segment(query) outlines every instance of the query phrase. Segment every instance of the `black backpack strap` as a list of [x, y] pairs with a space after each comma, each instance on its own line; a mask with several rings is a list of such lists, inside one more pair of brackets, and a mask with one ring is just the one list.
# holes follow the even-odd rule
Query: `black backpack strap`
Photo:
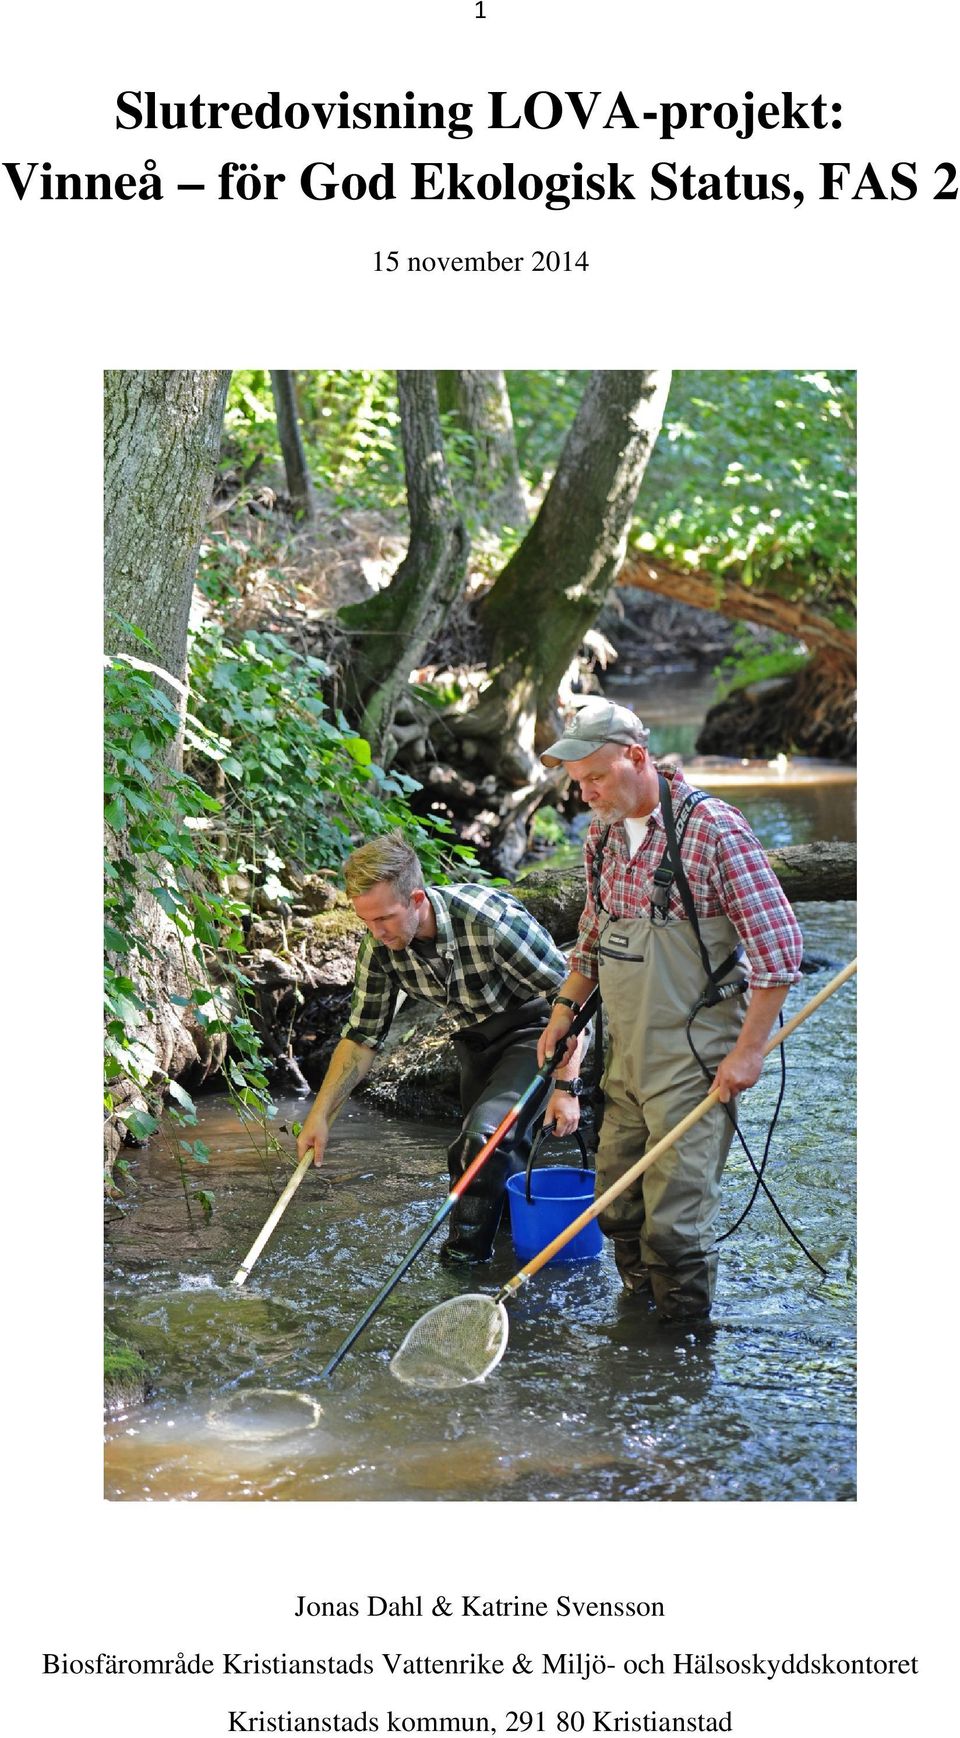
[[697, 789], [690, 789], [675, 816], [669, 785], [662, 775], [658, 775], [660, 787], [660, 804], [668, 843], [653, 876], [654, 888], [651, 899], [653, 921], [668, 922], [670, 893], [675, 880], [688, 918], [695, 923], [695, 912], [691, 918], [692, 900], [682, 863], [681, 847], [691, 815], [700, 802], [705, 801], [707, 793]]
[[595, 908], [598, 913], [604, 911], [601, 896], [601, 878], [604, 853], [610, 829], [609, 825], [603, 830], [598, 841], [592, 865], [591, 882]]
[[705, 799], [707, 793], [694, 790], [685, 798], [678, 815], [674, 814], [671, 792], [667, 780], [659, 774], [660, 803], [666, 838], [666, 845], [661, 862], [654, 874], [654, 893], [651, 900], [657, 914], [666, 922], [670, 889], [674, 879], [687, 918], [691, 924], [700, 954], [708, 986], [704, 999], [708, 1006], [732, 994], [739, 993], [746, 989], [746, 980], [740, 979], [721, 987], [722, 981], [744, 956], [740, 943], [716, 968], [712, 967], [701, 933], [692, 894], [682, 861], [681, 843], [694, 808]]

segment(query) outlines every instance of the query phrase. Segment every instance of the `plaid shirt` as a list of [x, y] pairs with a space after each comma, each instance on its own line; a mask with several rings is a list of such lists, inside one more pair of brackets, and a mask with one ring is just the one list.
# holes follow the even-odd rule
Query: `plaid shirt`
[[394, 953], [367, 933], [360, 945], [350, 1014], [341, 1036], [374, 1048], [381, 1044], [391, 1024], [399, 993], [455, 1008], [476, 1020], [505, 1011], [535, 997], [556, 993], [567, 974], [566, 961], [550, 936], [522, 904], [503, 892], [468, 883], [426, 889], [436, 918], [436, 956], [425, 956], [414, 945]]
[[[681, 847], [682, 858], [698, 917], [727, 916], [744, 946], [752, 987], [761, 988], [794, 983], [799, 980], [803, 941], [796, 919], [759, 843], [738, 810], [712, 797], [698, 804], [690, 815]], [[659, 804], [649, 819], [647, 830], [636, 855], [632, 860], [626, 830], [621, 821], [611, 825], [602, 856], [600, 902], [607, 913], [619, 919], [650, 915], [653, 875], [665, 852], [666, 836]], [[598, 916], [594, 900], [594, 858], [604, 826], [594, 817], [585, 841], [587, 897], [569, 967], [590, 978], [597, 978]], [[691, 788], [679, 772], [667, 773], [675, 813]], [[670, 890], [669, 919], [686, 920], [675, 880]]]

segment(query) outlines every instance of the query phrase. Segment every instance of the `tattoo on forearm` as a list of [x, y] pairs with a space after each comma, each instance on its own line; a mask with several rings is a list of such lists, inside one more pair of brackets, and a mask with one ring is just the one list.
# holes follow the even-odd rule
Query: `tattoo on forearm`
[[354, 1061], [347, 1064], [343, 1072], [332, 1085], [327, 1108], [327, 1116], [333, 1116], [350, 1095], [356, 1085], [363, 1079], [365, 1071], [360, 1064]]

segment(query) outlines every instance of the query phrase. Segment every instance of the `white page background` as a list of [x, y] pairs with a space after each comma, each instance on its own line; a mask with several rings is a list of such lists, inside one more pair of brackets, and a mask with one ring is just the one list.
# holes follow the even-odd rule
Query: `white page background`
[[[220, 1734], [227, 1707], [278, 1710], [589, 1708], [734, 1711], [735, 1732], [932, 1731], [951, 1676], [944, 1605], [954, 1585], [946, 1534], [954, 1508], [952, 1406], [956, 1136], [949, 1115], [954, 915], [952, 770], [956, 624], [956, 202], [816, 203], [817, 162], [915, 160], [925, 173], [960, 154], [947, 8], [848, 6], [545, 4], [488, 0], [482, 23], [469, 0], [361, 6], [43, 8], [8, 21], [2, 159], [138, 173], [151, 156], [167, 181], [204, 179], [229, 157], [289, 174], [277, 205], [218, 205], [210, 194], [173, 194], [161, 204], [50, 204], [1, 189], [5, 261], [4, 479], [8, 598], [7, 1061], [8, 1098], [6, 1495], [23, 1731]], [[861, 1471], [857, 1504], [105, 1505], [100, 1494], [98, 983], [101, 374], [105, 366], [257, 365], [308, 367], [856, 367], [860, 372], [863, 725], [861, 855]], [[474, 101], [483, 122], [487, 90], [625, 89], [631, 104], [821, 94], [844, 105], [840, 133], [769, 133], [746, 143], [710, 131], [660, 143], [651, 131], [441, 134], [116, 132], [114, 103], [120, 89], [255, 102], [277, 87], [285, 100], [392, 97]], [[42, 1652], [469, 1652], [601, 1649], [611, 1656], [675, 1650], [921, 1655], [920, 1677], [787, 1685], [700, 1679], [580, 1687], [575, 1680], [332, 1680], [205, 1680], [191, 1685], [40, 1677]], [[358, 172], [415, 158], [545, 170], [617, 160], [634, 171], [638, 201], [551, 212], [520, 204], [309, 204], [292, 190], [302, 164], [324, 156]], [[563, 1589], [580, 1598], [662, 1598], [661, 1623], [294, 1622], [294, 1600], [421, 1592], [550, 1598]], [[785, 169], [811, 194], [801, 211], [785, 204], [653, 204], [643, 197], [649, 163], [662, 158], [707, 169]], [[524, 254], [539, 246], [588, 251], [589, 273], [442, 277], [373, 274], [373, 251]]]

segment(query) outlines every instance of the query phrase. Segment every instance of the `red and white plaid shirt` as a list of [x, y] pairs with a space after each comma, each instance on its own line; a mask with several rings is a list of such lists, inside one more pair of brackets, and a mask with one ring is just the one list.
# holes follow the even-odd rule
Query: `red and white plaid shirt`
[[[744, 946], [752, 987], [765, 988], [798, 982], [803, 941], [794, 914], [757, 838], [739, 811], [717, 799], [709, 798], [692, 809], [682, 842], [681, 855], [698, 917], [727, 916]], [[616, 919], [650, 915], [654, 873], [664, 855], [666, 836], [659, 804], [648, 820], [647, 830], [633, 859], [623, 822], [611, 824], [602, 855], [600, 901], [605, 911]], [[598, 916], [594, 899], [594, 858], [605, 827], [594, 817], [585, 840], [587, 897], [569, 967], [590, 978], [597, 978]], [[667, 772], [675, 813], [691, 788], [680, 772]], [[669, 918], [687, 921], [675, 880], [670, 891]]]

